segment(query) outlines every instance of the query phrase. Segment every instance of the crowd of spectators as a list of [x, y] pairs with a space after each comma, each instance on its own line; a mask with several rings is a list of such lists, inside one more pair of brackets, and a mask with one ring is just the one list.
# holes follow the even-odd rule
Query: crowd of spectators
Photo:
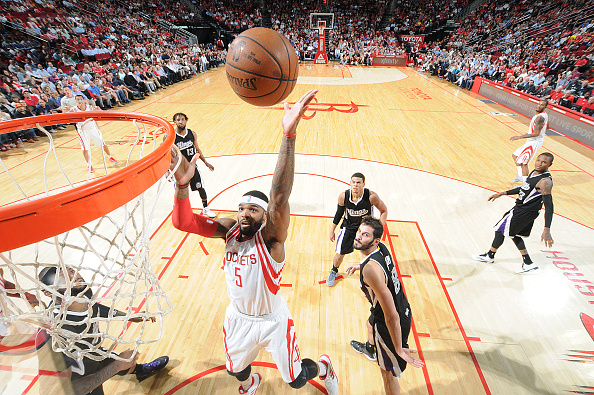
[[[140, 12], [150, 12], [151, 3], [123, 5], [115, 0], [97, 1], [92, 4], [84, 2], [84, 7], [63, 1], [59, 6], [50, 0], [1, 2], [2, 11], [1, 22], [9, 23], [11, 28], [0, 25], [2, 40], [0, 52], [0, 115], [3, 120], [68, 111], [75, 106], [75, 97], [81, 95], [92, 104], [104, 109], [124, 106], [132, 100], [141, 100], [158, 90], [224, 63], [226, 51], [213, 44], [190, 45], [157, 28], [151, 20], [138, 16]], [[4, 151], [37, 141], [36, 131], [31, 129], [0, 135], [0, 150]], [[65, 128], [61, 125], [50, 129], [51, 133]]]
[[463, 22], [457, 32], [441, 45], [436, 45], [414, 55], [421, 70], [431, 73], [467, 89], [471, 89], [475, 77], [479, 76], [518, 90], [590, 116], [594, 113], [594, 101], [591, 97], [594, 80], [594, 18], [584, 10], [594, 10], [594, 2], [572, 2], [556, 0], [544, 0], [538, 3], [523, 0], [493, 3], [484, 3]]

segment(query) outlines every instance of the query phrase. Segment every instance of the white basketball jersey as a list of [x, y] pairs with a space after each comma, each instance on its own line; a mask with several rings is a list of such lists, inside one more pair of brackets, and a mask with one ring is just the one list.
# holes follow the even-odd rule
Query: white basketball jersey
[[240, 235], [239, 224], [235, 224], [226, 235], [226, 249], [224, 259], [224, 268], [229, 297], [232, 305], [241, 313], [253, 316], [259, 316], [269, 314], [275, 311], [282, 304], [282, 297], [279, 291], [283, 268], [285, 262], [278, 263], [271, 256], [265, 244], [260, 230], [252, 237], [241, 242], [237, 240]]
[[529, 138], [528, 141], [536, 141], [543, 142], [544, 138], [546, 134], [546, 130], [548, 129], [548, 114], [543, 111], [543, 112], [536, 114], [531, 120], [529, 132], [532, 133], [534, 132], [535, 124], [536, 119], [540, 116], [544, 116], [544, 124], [542, 129], [539, 135], [535, 137]]

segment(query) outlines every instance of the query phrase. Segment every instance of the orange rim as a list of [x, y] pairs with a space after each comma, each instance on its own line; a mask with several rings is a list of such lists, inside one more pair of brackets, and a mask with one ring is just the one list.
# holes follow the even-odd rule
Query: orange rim
[[98, 121], [129, 121], [136, 120], [146, 124], [164, 128], [167, 134], [166, 140], [147, 156], [132, 164], [115, 172], [58, 194], [30, 201], [25, 201], [0, 207], [0, 252], [11, 250], [32, 244], [75, 228], [101, 217], [121, 206], [138, 196], [159, 180], [169, 168], [170, 160], [170, 149], [176, 137], [172, 125], [162, 118], [147, 114], [120, 112], [89, 111], [81, 113], [54, 114], [0, 122], [0, 134], [28, 128], [36, 128], [37, 123], [43, 126], [77, 122], [91, 117]]

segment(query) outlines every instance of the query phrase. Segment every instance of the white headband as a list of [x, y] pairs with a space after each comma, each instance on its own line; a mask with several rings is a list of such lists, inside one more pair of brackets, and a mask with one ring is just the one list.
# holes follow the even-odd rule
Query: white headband
[[239, 202], [239, 204], [245, 203], [258, 205], [258, 206], [262, 207], [265, 211], [267, 211], [268, 203], [262, 199], [251, 195], [245, 195], [243, 196], [242, 196]]

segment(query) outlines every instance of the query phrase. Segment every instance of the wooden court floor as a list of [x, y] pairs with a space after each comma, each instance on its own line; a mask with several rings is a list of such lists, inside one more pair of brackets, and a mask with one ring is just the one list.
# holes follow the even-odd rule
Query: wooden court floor
[[[413, 325], [408, 344], [427, 362], [424, 369], [407, 368], [400, 381], [403, 394], [594, 394], [594, 212], [594, 151], [563, 137], [546, 137], [543, 149], [556, 155], [553, 167], [555, 214], [551, 231], [556, 244], [548, 250], [539, 240], [544, 218], [538, 218], [526, 246], [541, 269], [523, 276], [515, 275], [522, 261], [513, 243], [505, 241], [493, 265], [473, 261], [470, 255], [486, 251], [493, 237], [492, 225], [514, 204], [510, 197], [487, 203], [491, 191], [511, 189], [516, 172], [510, 155], [519, 145], [508, 138], [528, 131], [529, 118], [495, 114], [511, 112], [500, 105], [481, 102], [480, 97], [412, 69], [301, 65], [299, 83], [287, 101], [292, 102], [314, 86], [321, 91], [299, 126], [295, 183], [291, 198], [292, 218], [281, 290], [294, 317], [301, 356], [316, 359], [323, 353], [330, 355], [338, 374], [341, 394], [383, 394], [379, 368], [349, 347], [351, 339], [364, 340], [368, 304], [360, 291], [357, 277], [343, 277], [331, 289], [324, 284], [334, 252], [328, 236], [338, 194], [346, 188], [350, 175], [358, 170], [366, 175], [366, 186], [379, 194], [389, 209], [385, 240], [397, 262], [398, 271], [413, 312]], [[152, 266], [175, 309], [164, 318], [165, 331], [161, 341], [141, 348], [141, 362], [166, 354], [172, 359], [167, 369], [139, 384], [134, 378], [116, 376], [104, 384], [106, 394], [236, 394], [237, 381], [226, 374], [221, 328], [228, 300], [221, 265], [223, 242], [178, 232], [171, 224], [173, 185], [169, 185], [158, 202], [150, 244]], [[198, 134], [199, 144], [215, 171], [201, 167], [212, 209], [221, 217], [234, 217], [238, 197], [250, 188], [268, 192], [280, 139], [281, 104], [271, 108], [255, 108], [241, 102], [228, 87], [223, 69], [217, 69], [170, 87], [125, 109], [171, 118], [176, 111], [188, 114], [188, 126]], [[49, 394], [70, 393], [60, 356], [52, 352], [45, 337], [30, 327], [20, 339], [0, 339], [0, 394]], [[25, 181], [30, 194], [43, 192], [34, 170], [43, 160], [44, 140], [0, 157], [9, 170]], [[55, 134], [56, 147], [76, 181], [85, 181], [84, 164], [74, 129]], [[287, 394], [295, 392], [283, 382], [268, 353], [261, 353], [254, 367], [264, 380], [257, 394]], [[134, 133], [132, 126], [116, 123], [101, 127], [115, 157], [122, 158]], [[314, 380], [299, 393], [324, 394], [318, 379]], [[6, 188], [1, 204], [20, 199], [16, 191]], [[351, 253], [341, 267], [340, 274], [360, 258]], [[199, 213], [200, 198], [192, 193], [192, 206]], [[99, 150], [93, 149], [94, 166], [99, 166]], [[4, 171], [0, 175], [3, 186], [8, 180]], [[111, 172], [124, 165], [107, 165]]]

